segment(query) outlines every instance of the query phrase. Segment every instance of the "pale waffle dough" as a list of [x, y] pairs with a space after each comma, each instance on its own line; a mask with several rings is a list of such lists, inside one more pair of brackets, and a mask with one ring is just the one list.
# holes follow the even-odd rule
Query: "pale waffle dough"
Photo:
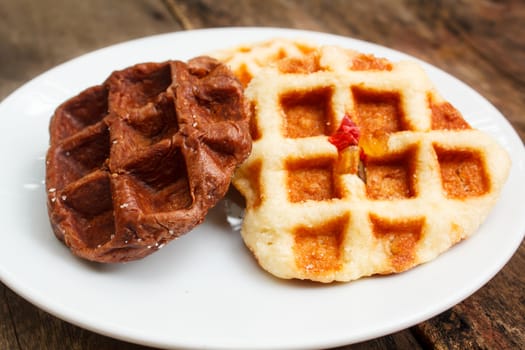
[[317, 46], [304, 40], [281, 38], [277, 38], [270, 40], [261, 42], [244, 44], [234, 47], [220, 50], [210, 53], [210, 55], [228, 65], [244, 86], [247, 86], [253, 77], [264, 67], [271, 65], [284, 58], [296, 58], [301, 59], [318, 49]]
[[[237, 171], [233, 180], [234, 185], [246, 199], [246, 210], [241, 232], [244, 241], [262, 267], [276, 277], [305, 279], [323, 282], [350, 281], [366, 276], [401, 272], [432, 259], [475, 232], [491, 210], [508, 175], [510, 160], [505, 150], [489, 135], [471, 128], [458, 111], [440, 97], [421, 67], [415, 62], [393, 62], [333, 46], [327, 46], [312, 50], [294, 51], [292, 59], [281, 53], [279, 59], [269, 60], [267, 66], [257, 64], [246, 48], [228, 59], [237, 66], [252, 67], [253, 77], [244, 93], [253, 110], [251, 130], [253, 141], [253, 152]], [[360, 172], [355, 167], [355, 146], [340, 152], [328, 139], [337, 129], [346, 113], [360, 129], [359, 147], [363, 153]], [[269, 43], [260, 44], [262, 52], [268, 53]], [[288, 52], [280, 47], [276, 52]]]

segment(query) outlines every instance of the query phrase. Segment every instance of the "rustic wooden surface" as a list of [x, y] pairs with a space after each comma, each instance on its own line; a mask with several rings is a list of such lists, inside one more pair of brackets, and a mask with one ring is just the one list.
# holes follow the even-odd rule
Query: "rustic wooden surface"
[[[104, 46], [131, 39], [159, 33], [218, 26], [274, 26], [323, 31], [370, 41], [409, 53], [442, 68], [472, 86], [490, 101], [508, 118], [523, 140], [525, 135], [525, 2], [519, 0], [497, 1], [410, 1], [371, 0], [349, 1], [207, 0], [188, 1], [166, 0], [111, 1], [97, 0], [87, 1], [53, 0], [31, 1], [0, 0], [0, 100], [16, 88], [43, 71], [76, 56]], [[397, 333], [347, 347], [343, 349], [512, 349], [525, 348], [525, 297], [524, 293], [525, 243], [502, 271], [479, 291], [458, 305], [427, 321]], [[0, 283], [0, 349], [151, 349], [95, 334], [60, 320], [33, 306]]]

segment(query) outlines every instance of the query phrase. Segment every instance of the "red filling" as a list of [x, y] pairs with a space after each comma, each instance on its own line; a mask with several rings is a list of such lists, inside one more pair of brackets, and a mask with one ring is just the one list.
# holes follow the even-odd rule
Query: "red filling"
[[336, 132], [328, 138], [329, 142], [336, 146], [339, 152], [346, 148], [350, 146], [354, 146], [358, 145], [359, 138], [360, 134], [358, 126], [352, 121], [348, 115], [345, 115], [342, 120], [341, 124]]

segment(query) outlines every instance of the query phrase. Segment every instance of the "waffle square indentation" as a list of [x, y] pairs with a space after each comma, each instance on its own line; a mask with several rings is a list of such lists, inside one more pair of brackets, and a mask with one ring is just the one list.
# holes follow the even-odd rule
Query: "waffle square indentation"
[[256, 208], [260, 206], [264, 198], [263, 197], [262, 190], [263, 182], [261, 182], [262, 160], [257, 160], [248, 166], [246, 170], [244, 175], [248, 181], [250, 190], [254, 192], [249, 198], [253, 198], [253, 202], [247, 202], [246, 204], [248, 208]]
[[142, 106], [154, 101], [158, 95], [164, 92], [172, 84], [172, 79], [170, 65], [163, 63], [155, 66], [142, 64], [137, 65], [134, 70], [125, 70], [121, 72], [117, 72], [113, 78], [119, 80], [119, 99], [115, 100], [118, 104], [127, 108], [134, 108]]
[[83, 178], [79, 181], [67, 187], [57, 199], [62, 201], [77, 213], [76, 220], [70, 222], [74, 225], [78, 225], [76, 232], [83, 235], [79, 238], [89, 247], [93, 248], [110, 240], [111, 235], [114, 231], [114, 225], [113, 206], [111, 194], [111, 189], [108, 172], [103, 171], [96, 171]]
[[[167, 149], [156, 149], [149, 153], [140, 156], [131, 163], [126, 166], [131, 176], [140, 181], [130, 181], [130, 191], [136, 190], [137, 194], [137, 203], [145, 212], [160, 212], [176, 210], [190, 207], [193, 202], [188, 177], [185, 159], [179, 149], [165, 148]], [[153, 197], [148, 199], [149, 207], [144, 203], [141, 204], [140, 199], [142, 198], [139, 194], [144, 191], [146, 191]]]
[[133, 131], [137, 131], [140, 135], [134, 135], [130, 129], [129, 138], [135, 142], [141, 144], [150, 144], [155, 143], [162, 139], [170, 138], [179, 131], [179, 126], [173, 99], [167, 97], [166, 95], [162, 95], [156, 103], [155, 106], [151, 105], [146, 105], [136, 111], [139, 113], [129, 113], [123, 120], [131, 127]]
[[330, 124], [333, 119], [333, 112], [331, 108], [331, 104], [332, 88], [321, 88], [311, 91], [298, 92], [282, 94], [280, 103], [283, 109], [284, 116], [283, 121], [283, 136], [290, 138], [299, 138], [326, 135], [330, 135]]
[[278, 61], [278, 67], [281, 72], [285, 74], [303, 74], [314, 73], [321, 70], [321, 68], [319, 60], [319, 56], [311, 54], [303, 57], [294, 58], [292, 57]]
[[398, 92], [384, 91], [379, 91], [355, 86], [351, 88], [351, 93], [353, 97], [355, 114], [353, 117], [355, 122], [359, 125], [362, 135], [369, 135], [370, 138], [381, 138], [389, 134], [396, 132], [410, 129], [409, 125], [405, 122], [403, 108], [402, 110], [400, 94]]
[[431, 130], [457, 130], [470, 129], [470, 125], [466, 122], [459, 111], [448, 102], [436, 103], [433, 101], [432, 96], [428, 98], [429, 103], [429, 107], [431, 111]]
[[344, 235], [349, 219], [349, 215], [344, 215], [327, 221], [320, 225], [311, 227], [307, 226], [300, 226], [294, 229], [294, 240], [295, 262], [298, 268], [309, 273], [320, 273], [340, 270], [342, 263], [342, 246], [344, 239]]
[[378, 58], [372, 55], [368, 54], [359, 54], [351, 60], [351, 64], [349, 69], [355, 71], [368, 71], [372, 70], [381, 71], [392, 71], [393, 67], [392, 63], [387, 60], [382, 58]]
[[340, 198], [334, 178], [334, 163], [333, 159], [327, 158], [319, 159], [300, 159], [288, 160], [286, 163], [288, 197], [291, 202], [295, 203], [310, 200], [320, 201]]
[[253, 142], [258, 141], [261, 137], [261, 132], [257, 124], [255, 116], [256, 116], [257, 111], [257, 107], [255, 103], [251, 102], [249, 105], [250, 115], [249, 123], [250, 131], [250, 135], [252, 139]]
[[420, 239], [424, 223], [424, 218], [417, 218], [394, 220], [383, 218], [372, 213], [369, 217], [372, 226], [372, 230], [375, 237], [384, 241], [387, 252], [389, 256], [392, 267], [395, 272], [400, 272], [411, 266], [415, 256], [415, 251], [416, 245]]
[[64, 170], [69, 169], [65, 172], [69, 177], [68, 182], [74, 181], [80, 177], [94, 170], [102, 167], [109, 155], [110, 147], [110, 138], [109, 131], [106, 125], [102, 122], [91, 126], [83, 130], [66, 140], [61, 151], [60, 163]]
[[365, 162], [366, 188], [366, 192], [369, 199], [376, 200], [383, 200], [404, 199], [411, 198], [416, 196], [414, 171], [415, 172], [414, 164], [415, 150], [411, 148], [403, 153], [393, 154], [383, 158], [376, 158], [368, 157]]
[[487, 172], [484, 166], [480, 153], [475, 150], [456, 150], [443, 148], [436, 145], [434, 147], [438, 160], [440, 168], [442, 186], [446, 196], [449, 198], [459, 199], [463, 198], [481, 196], [489, 191], [489, 182], [487, 176]]
[[235, 72], [236, 75], [243, 86], [244, 87], [245, 87], [249, 84], [253, 77], [251, 73], [249, 71], [246, 65], [247, 64], [241, 64], [237, 70]]
[[58, 133], [58, 139], [61, 140], [72, 135], [88, 126], [98, 123], [106, 116], [108, 109], [108, 105], [107, 101], [108, 93], [107, 89], [103, 86], [95, 86], [84, 91], [81, 95], [77, 96], [70, 101], [70, 103], [63, 105], [63, 111], [62, 112], [65, 117], [61, 121], [60, 125], [57, 125]]

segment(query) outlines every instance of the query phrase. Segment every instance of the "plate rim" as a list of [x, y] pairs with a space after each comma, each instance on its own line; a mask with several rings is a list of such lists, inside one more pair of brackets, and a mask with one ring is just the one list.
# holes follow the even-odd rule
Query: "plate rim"
[[[360, 43], [375, 47], [404, 56], [423, 64], [426, 68], [430, 67], [444, 74], [456, 84], [460, 84], [464, 88], [468, 89], [487, 104], [497, 115], [503, 117], [498, 121], [506, 134], [513, 134], [521, 144], [521, 155], [525, 155], [525, 149], [518, 135], [510, 123], [496, 107], [480, 94], [464, 82], [435, 66], [403, 52], [370, 42], [334, 34], [316, 31], [297, 29], [270, 27], [220, 27], [179, 31], [170, 33], [165, 33], [142, 37], [103, 47], [86, 53], [66, 61], [36, 76], [16, 89], [0, 102], [0, 118], [4, 107], [21, 95], [30, 87], [40, 80], [69, 65], [73, 65], [82, 60], [88, 59], [92, 55], [97, 55], [105, 51], [132, 44], [136, 45], [145, 40], [157, 40], [175, 36], [184, 36], [196, 33], [206, 34], [208, 32], [234, 32], [239, 30], [272, 33], [284, 33], [309, 36], [330, 37], [336, 40], [348, 40], [349, 42]], [[198, 341], [194, 344], [159, 343], [141, 338], [113, 332], [93, 325], [84, 319], [80, 320], [72, 314], [66, 314], [58, 312], [42, 300], [33, 297], [39, 293], [25, 289], [16, 281], [16, 277], [10, 275], [3, 265], [0, 259], [0, 280], [9, 288], [34, 305], [63, 320], [94, 332], [122, 340], [152, 346], [183, 346], [198, 347], [202, 344]], [[478, 285], [465, 288], [459, 301], [454, 298], [446, 302], [447, 308], [460, 302], [468, 297], [483, 286], [499, 272], [512, 257], [519, 248], [525, 234], [525, 224], [521, 228], [522, 234], [515, 237], [516, 244], [514, 249], [508, 251], [505, 258], [501, 259], [499, 266], [493, 266], [492, 270], [479, 279]], [[352, 339], [351, 343], [363, 341], [404, 329], [423, 320], [428, 319], [446, 310], [442, 308], [433, 313], [423, 312], [419, 315], [415, 315], [409, 320], [379, 334], [370, 334]], [[300, 342], [285, 345], [288, 348], [315, 348], [321, 346], [339, 346], [349, 344], [344, 336], [331, 342], [322, 341], [317, 344], [304, 344]], [[215, 348], [230, 348], [231, 344], [211, 345]], [[523, 172], [523, 160], [519, 166]], [[241, 344], [236, 347], [242, 347], [246, 344]]]

